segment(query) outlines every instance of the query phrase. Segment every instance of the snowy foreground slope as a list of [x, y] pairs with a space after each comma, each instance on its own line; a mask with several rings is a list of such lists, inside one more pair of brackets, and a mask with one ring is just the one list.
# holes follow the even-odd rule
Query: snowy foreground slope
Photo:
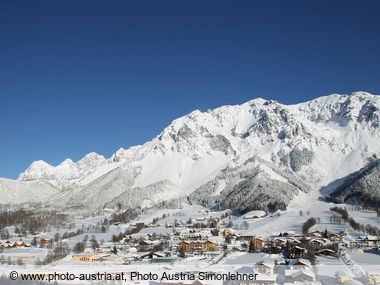
[[68, 159], [56, 167], [41, 161], [33, 162], [28, 169], [21, 173], [17, 181], [0, 179], [0, 204], [16, 204], [40, 202], [45, 205], [75, 209], [97, 210], [107, 207], [149, 207], [165, 201], [182, 198], [211, 207], [216, 206], [243, 212], [255, 209], [283, 209], [301, 192], [315, 191], [360, 169], [380, 155], [380, 97], [363, 92], [357, 92], [350, 95], [330, 95], [300, 104], [286, 106], [275, 101], [269, 101], [258, 98], [238, 106], [225, 106], [205, 112], [195, 111], [174, 121], [156, 137], [143, 145], [119, 150], [109, 159], [92, 152], [76, 163]]

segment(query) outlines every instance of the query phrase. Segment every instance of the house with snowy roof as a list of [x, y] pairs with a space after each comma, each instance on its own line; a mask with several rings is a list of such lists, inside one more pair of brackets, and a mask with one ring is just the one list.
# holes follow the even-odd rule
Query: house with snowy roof
[[265, 262], [259, 262], [253, 266], [253, 268], [256, 272], [266, 274], [271, 274], [275, 273], [275, 265], [273, 263]]
[[289, 270], [285, 270], [284, 274], [285, 278], [285, 281], [288, 282], [292, 283], [305, 282], [305, 281], [310, 282], [315, 280], [315, 275], [311, 270], [305, 269], [299, 269], [293, 270], [295, 269], [291, 269]]

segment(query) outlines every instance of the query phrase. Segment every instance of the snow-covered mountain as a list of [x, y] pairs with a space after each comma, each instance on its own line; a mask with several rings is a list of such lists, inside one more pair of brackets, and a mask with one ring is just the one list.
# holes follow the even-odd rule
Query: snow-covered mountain
[[55, 185], [59, 185], [62, 187], [75, 183], [78, 183], [82, 178], [87, 177], [106, 164], [107, 160], [102, 156], [93, 152], [88, 154], [83, 158], [76, 163], [75, 163], [70, 159], [65, 159], [62, 163], [55, 167], [41, 160], [33, 162], [24, 172], [20, 174], [18, 180], [27, 181], [32, 181], [39, 180], [48, 181]]
[[109, 160], [92, 152], [77, 162], [66, 160], [56, 167], [41, 161], [35, 162], [19, 176], [18, 181], [0, 180], [0, 203], [18, 203], [38, 201], [59, 206], [84, 208], [92, 210], [106, 207], [148, 207], [164, 201], [185, 197], [193, 201], [211, 206], [229, 207], [239, 211], [244, 211], [261, 208], [284, 208], [299, 191], [304, 192], [319, 188], [358, 170], [366, 164], [368, 158], [380, 154], [380, 97], [363, 92], [357, 92], [350, 95], [330, 95], [304, 103], [287, 106], [271, 100], [255, 99], [241, 105], [225, 106], [205, 112], [195, 111], [174, 121], [156, 137], [143, 145], [118, 150]]

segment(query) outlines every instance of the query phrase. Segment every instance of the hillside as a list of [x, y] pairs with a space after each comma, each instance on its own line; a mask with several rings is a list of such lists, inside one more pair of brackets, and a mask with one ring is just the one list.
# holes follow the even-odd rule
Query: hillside
[[344, 181], [344, 183], [337, 187], [330, 195], [331, 199], [335, 202], [340, 203], [347, 203], [360, 204], [367, 207], [374, 207], [378, 208], [380, 205], [380, 159], [376, 159], [371, 161], [365, 166], [358, 171], [348, 175]]

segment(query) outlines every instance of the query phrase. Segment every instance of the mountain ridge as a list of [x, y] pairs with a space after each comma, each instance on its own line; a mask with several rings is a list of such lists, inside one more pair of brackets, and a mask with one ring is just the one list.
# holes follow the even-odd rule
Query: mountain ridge
[[[92, 203], [96, 209], [109, 205], [118, 197], [130, 197], [128, 190], [138, 195], [142, 191], [170, 193], [167, 197], [158, 194], [151, 199], [145, 195], [143, 201], [137, 201], [138, 206], [152, 205], [171, 199], [188, 196], [220, 175], [224, 171], [230, 171], [222, 180], [230, 189], [218, 190], [219, 194], [212, 194], [230, 196], [239, 193], [239, 185], [252, 188], [272, 184], [287, 189], [291, 198], [299, 191], [306, 191], [320, 187], [357, 170], [364, 165], [367, 158], [380, 153], [379, 138], [380, 101], [378, 96], [363, 92], [356, 92], [350, 95], [328, 95], [307, 102], [291, 105], [285, 105], [273, 100], [258, 98], [239, 105], [228, 105], [204, 112], [196, 110], [187, 115], [174, 120], [156, 137], [144, 144], [126, 149], [121, 148], [108, 159], [95, 153], [90, 153], [77, 162], [67, 160], [55, 167], [41, 161], [33, 162], [19, 177], [15, 184], [20, 183], [48, 183], [58, 189], [58, 197], [63, 196], [66, 204], [70, 204], [70, 199], [76, 198], [82, 200], [82, 204]], [[245, 181], [236, 181], [236, 186], [223, 179], [232, 179], [232, 169], [237, 169], [237, 176], [245, 177]], [[309, 190], [297, 187], [288, 182], [291, 175], [291, 180], [306, 181]], [[254, 178], [243, 173], [255, 171], [258, 166], [262, 174]], [[262, 193], [269, 198], [262, 203], [267, 207], [270, 199], [274, 204], [275, 195], [266, 195], [271, 190]], [[0, 181], [0, 194], [9, 195]], [[219, 196], [226, 206], [231, 206], [231, 201], [227, 203], [227, 197]], [[92, 183], [100, 179], [110, 179], [110, 183]], [[283, 198], [285, 207], [290, 201], [284, 192]], [[247, 170], [246, 163], [250, 159], [257, 162], [251, 164]], [[92, 197], [93, 192], [108, 198]], [[243, 211], [252, 208], [248, 207], [236, 208]], [[116, 169], [120, 176], [113, 176]], [[251, 196], [255, 196], [253, 191], [249, 191]], [[160, 191], [157, 185], [163, 186]], [[52, 199], [58, 203], [60, 199]]]

